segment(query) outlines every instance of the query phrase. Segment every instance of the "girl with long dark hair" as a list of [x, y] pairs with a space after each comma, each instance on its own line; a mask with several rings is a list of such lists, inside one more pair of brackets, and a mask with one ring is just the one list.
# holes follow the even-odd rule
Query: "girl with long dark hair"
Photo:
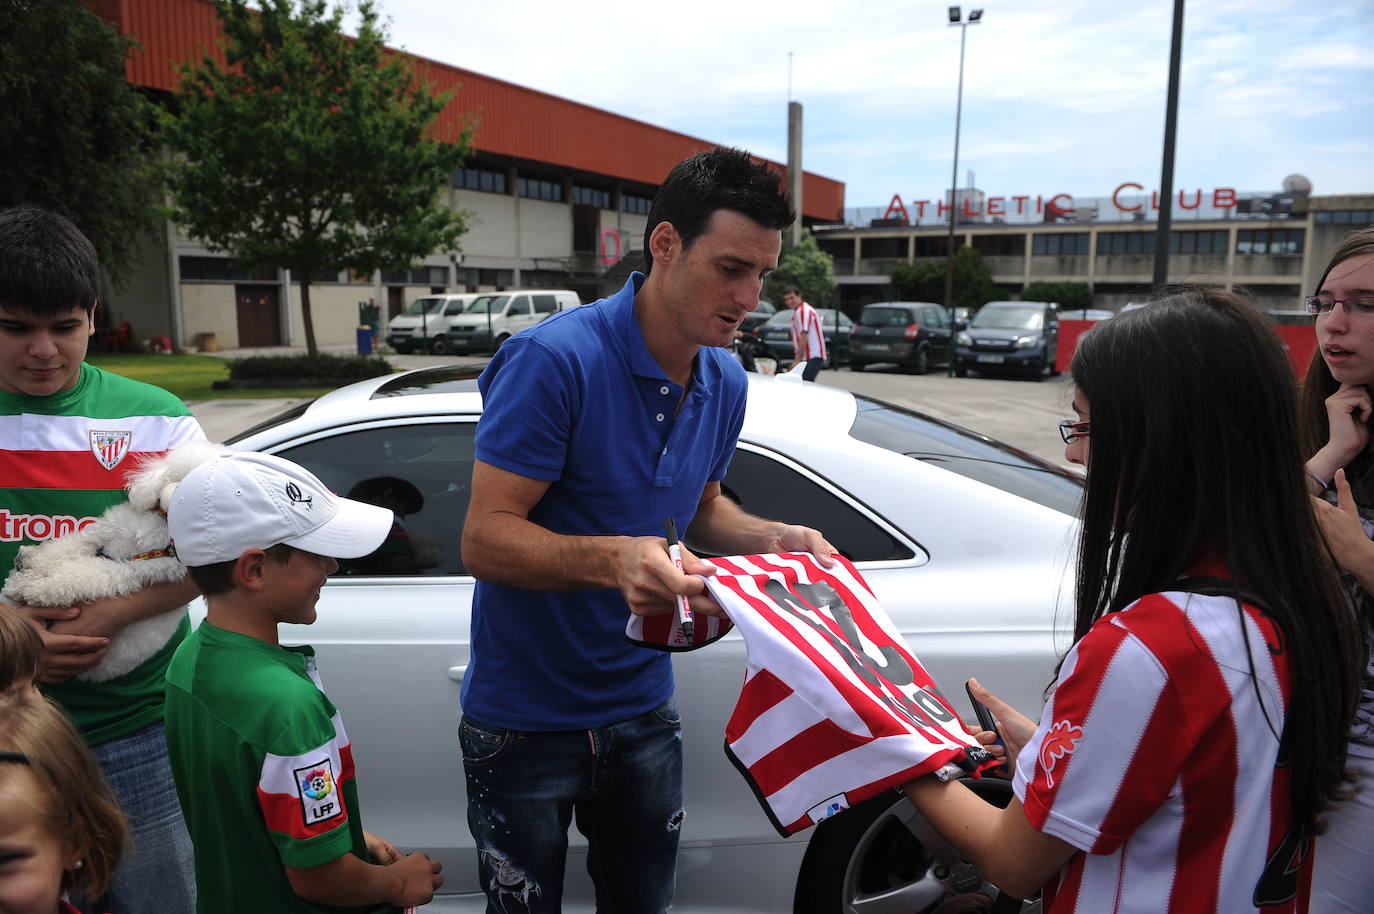
[[[1374, 451], [1370, 442], [1371, 387], [1374, 383], [1374, 226], [1347, 235], [1333, 253], [1313, 295], [1307, 298], [1307, 310], [1315, 315], [1318, 347], [1312, 358], [1303, 388], [1301, 418], [1310, 492], [1324, 499], [1316, 505], [1318, 517], [1362, 624], [1367, 653], [1374, 654], [1374, 542]], [[1355, 796], [1332, 815], [1330, 827], [1318, 842], [1311, 912], [1366, 912], [1374, 906], [1374, 668], [1371, 664], [1366, 673], [1360, 709], [1349, 741], [1349, 762], [1356, 789]]]
[[1088, 469], [1078, 556], [1074, 645], [1063, 659], [1038, 726], [980, 688], [1014, 759], [1014, 799], [1004, 811], [990, 806], [957, 783], [926, 777], [906, 785], [907, 796], [1002, 890], [1021, 897], [1042, 886], [1046, 912], [1287, 912], [1303, 910], [1318, 815], [1341, 790], [1347, 731], [1355, 709], [1361, 656], [1357, 625], [1324, 549], [1304, 483], [1303, 456], [1297, 444], [1297, 392], [1291, 368], [1268, 323], [1241, 299], [1217, 289], [1183, 291], [1100, 323], [1082, 337], [1072, 363], [1074, 417], [1061, 425], [1068, 459]]

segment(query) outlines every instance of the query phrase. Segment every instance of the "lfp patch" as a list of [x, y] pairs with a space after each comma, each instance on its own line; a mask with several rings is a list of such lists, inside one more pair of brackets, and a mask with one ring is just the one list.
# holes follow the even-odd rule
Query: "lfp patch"
[[849, 804], [846, 794], [839, 794], [822, 802], [808, 811], [808, 815], [813, 823], [818, 823], [848, 808]]
[[113, 470], [129, 452], [132, 435], [132, 431], [114, 431], [90, 429], [88, 433], [91, 451], [101, 465], [107, 470]]
[[308, 826], [343, 815], [345, 811], [330, 757], [326, 756], [317, 763], [295, 770], [294, 775], [299, 799], [302, 806], [304, 822]]

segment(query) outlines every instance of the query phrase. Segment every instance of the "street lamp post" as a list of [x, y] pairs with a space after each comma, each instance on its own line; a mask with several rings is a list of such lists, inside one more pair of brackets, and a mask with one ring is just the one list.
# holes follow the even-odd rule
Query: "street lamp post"
[[[953, 321], [954, 310], [953, 299], [954, 241], [957, 201], [959, 134], [961, 124], [962, 90], [966, 33], [966, 27], [980, 23], [983, 9], [971, 10], [966, 21], [962, 19], [961, 6], [949, 6], [948, 11], [949, 27], [958, 26], [961, 30], [956, 120], [954, 136], [954, 152], [949, 207], [949, 217], [947, 247], [947, 262], [945, 292], [945, 304]], [[948, 376], [955, 377], [955, 340], [952, 332], [948, 368]]]

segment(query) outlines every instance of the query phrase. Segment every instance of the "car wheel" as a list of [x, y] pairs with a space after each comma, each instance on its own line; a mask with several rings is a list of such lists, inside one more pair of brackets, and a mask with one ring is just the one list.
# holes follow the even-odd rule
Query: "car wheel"
[[922, 346], [917, 349], [909, 365], [911, 372], [918, 375], [923, 375], [927, 373], [930, 367], [930, 353], [928, 347]]
[[850, 371], [862, 372], [866, 366], [866, 363], [851, 359], [849, 365]]
[[1056, 377], [1061, 375], [1062, 373], [1057, 366], [1057, 351], [1050, 356], [1049, 367], [1049, 373], [1051, 377]]
[[[935, 829], [906, 797], [895, 791], [883, 793], [820, 824], [808, 846], [794, 899], [794, 914], [857, 914], [898, 911], [926, 914], [953, 895], [978, 891], [996, 897], [998, 891]], [[966, 785], [995, 805], [1004, 808], [1011, 798], [1010, 783], [1002, 779], [986, 778], [965, 781]], [[1021, 914], [1039, 911], [1039, 902], [1029, 902], [1020, 907]]]
[[969, 369], [964, 364], [956, 364], [954, 371], [955, 376], [958, 378], [963, 378], [967, 377]]
[[431, 339], [429, 349], [430, 353], [436, 355], [444, 355], [449, 353], [451, 348], [446, 337], [442, 336], [436, 336]]

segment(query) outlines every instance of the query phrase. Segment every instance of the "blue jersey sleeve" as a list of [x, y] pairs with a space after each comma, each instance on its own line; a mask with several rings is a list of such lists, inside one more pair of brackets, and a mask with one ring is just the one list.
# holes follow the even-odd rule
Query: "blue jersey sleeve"
[[570, 435], [581, 390], [564, 359], [536, 341], [517, 337], [509, 341], [500, 349], [479, 378], [479, 386], [483, 399], [483, 414], [478, 424], [476, 436], [476, 458], [493, 466], [526, 477], [551, 482], [560, 478], [566, 460]]

